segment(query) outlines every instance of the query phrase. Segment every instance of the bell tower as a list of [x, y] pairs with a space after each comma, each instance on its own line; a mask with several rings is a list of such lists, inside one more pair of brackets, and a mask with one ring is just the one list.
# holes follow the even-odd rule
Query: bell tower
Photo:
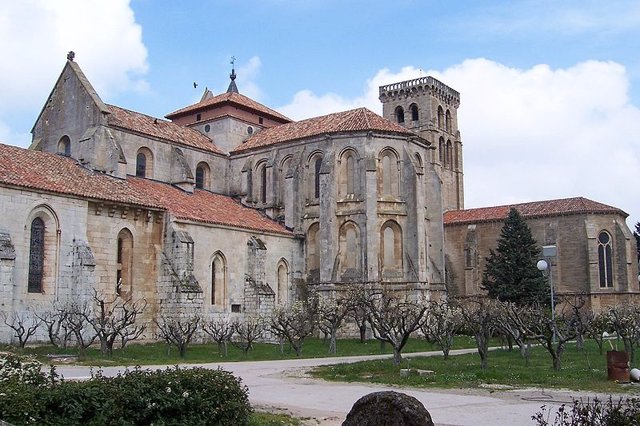
[[464, 209], [464, 201], [462, 144], [458, 127], [457, 111], [460, 103], [460, 96], [458, 92], [432, 77], [428, 76], [396, 83], [379, 87], [379, 98], [383, 105], [383, 117], [409, 129], [430, 142], [432, 148], [430, 152], [430, 160], [442, 182], [442, 205], [444, 211]]

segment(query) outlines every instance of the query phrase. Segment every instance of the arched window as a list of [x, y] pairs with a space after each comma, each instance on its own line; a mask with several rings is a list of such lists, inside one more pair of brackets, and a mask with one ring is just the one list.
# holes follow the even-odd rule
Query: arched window
[[437, 113], [437, 122], [438, 128], [443, 129], [445, 119], [444, 118], [444, 111], [442, 107], [440, 106], [438, 106]]
[[136, 177], [142, 177], [153, 178], [153, 156], [151, 151], [147, 147], [143, 147], [138, 150], [136, 157]]
[[452, 168], [452, 144], [450, 140], [448, 140], [446, 144], [446, 166], [450, 168]]
[[402, 107], [401, 106], [397, 106], [399, 107], [396, 107], [395, 112], [396, 119], [398, 123], [404, 123], [405, 119], [404, 118], [404, 111]]
[[439, 155], [439, 161], [442, 166], [446, 165], [445, 164], [445, 147], [444, 138], [441, 137], [439, 140], [439, 147], [438, 151]]
[[452, 127], [451, 114], [449, 110], [447, 108], [445, 119], [445, 127], [447, 132], [450, 133], [452, 132]]
[[41, 293], [43, 290], [43, 283], [45, 252], [45, 223], [40, 217], [36, 217], [31, 223], [30, 232], [30, 251], [29, 260], [28, 283], [28, 293]]
[[419, 153], [415, 153], [415, 157], [416, 165], [417, 168], [422, 169], [423, 165], [422, 159]]
[[388, 196], [397, 197], [399, 194], [399, 181], [398, 158], [395, 152], [390, 149], [385, 149], [380, 153], [379, 164], [380, 164], [379, 171], [379, 187], [380, 193], [384, 196]]
[[216, 306], [224, 306], [226, 287], [226, 262], [222, 253], [216, 253], [213, 258], [211, 270], [212, 270], [211, 285], [211, 305]]
[[280, 205], [285, 208], [288, 200], [286, 198], [286, 176], [289, 170], [291, 162], [291, 157], [287, 157], [286, 159], [282, 161], [279, 171], [278, 176], [278, 181], [279, 201]]
[[319, 223], [316, 222], [309, 227], [307, 234], [307, 245], [306, 249], [307, 253], [307, 270], [310, 275], [316, 274], [320, 267], [320, 246]]
[[117, 240], [116, 285], [116, 294], [123, 296], [129, 295], [132, 290], [133, 249], [133, 237], [131, 233], [128, 229], [124, 228], [118, 234]]
[[458, 170], [459, 160], [459, 144], [455, 144], [454, 147], [454, 163], [452, 169], [454, 170]]
[[394, 221], [386, 221], [381, 230], [381, 254], [383, 270], [388, 271], [392, 270], [397, 271], [402, 271], [402, 233], [399, 224]]
[[60, 154], [67, 156], [70, 156], [70, 150], [71, 146], [69, 137], [65, 135], [60, 140], [58, 144], [58, 148], [57, 152]]
[[308, 195], [311, 200], [318, 200], [320, 196], [320, 175], [322, 163], [322, 155], [318, 153], [314, 155], [310, 158], [308, 180], [309, 188]]
[[288, 301], [288, 268], [286, 262], [282, 259], [279, 263], [277, 269], [277, 301], [279, 305], [286, 305]]
[[196, 168], [195, 184], [197, 189], [208, 189], [210, 185], [209, 178], [210, 180], [210, 169], [207, 163], [201, 161]]
[[340, 271], [342, 275], [342, 279], [350, 280], [360, 278], [361, 262], [361, 249], [359, 228], [354, 222], [348, 221], [341, 226], [339, 232]]
[[409, 108], [410, 108], [412, 121], [418, 121], [419, 119], [419, 115], [418, 106], [414, 103], [415, 104], [411, 104]]
[[357, 160], [355, 152], [349, 148], [342, 155], [340, 162], [338, 184], [339, 182], [339, 194], [343, 197], [352, 197], [358, 194], [358, 177], [356, 167]]
[[611, 236], [606, 231], [602, 231], [598, 236], [598, 255], [599, 277], [600, 287], [613, 287], [612, 249], [612, 245]]

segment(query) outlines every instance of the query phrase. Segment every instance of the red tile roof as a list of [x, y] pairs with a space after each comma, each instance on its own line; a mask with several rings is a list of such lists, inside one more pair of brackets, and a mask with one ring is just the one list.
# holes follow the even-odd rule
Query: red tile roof
[[164, 117], [171, 119], [193, 113], [199, 110], [211, 109], [215, 106], [227, 103], [255, 111], [255, 112], [260, 113], [273, 118], [284, 123], [291, 122], [291, 119], [274, 110], [263, 105], [241, 94], [233, 92], [226, 92], [208, 99], [206, 99], [168, 114]]
[[166, 120], [160, 119], [112, 105], [107, 105], [110, 113], [107, 119], [110, 126], [117, 127], [161, 139], [181, 145], [200, 149], [219, 154], [224, 154], [214, 143], [211, 139], [199, 132], [190, 128], [181, 126]]
[[198, 190], [191, 194], [165, 183], [130, 176], [125, 180], [90, 170], [80, 165], [73, 159], [50, 153], [31, 150], [0, 144], [0, 185], [8, 185], [81, 198], [114, 202], [167, 211], [178, 219], [288, 235], [293, 235], [286, 228], [255, 210], [244, 206], [230, 197]]
[[235, 153], [283, 142], [332, 133], [371, 131], [392, 134], [411, 136], [416, 136], [416, 134], [399, 125], [380, 116], [366, 108], [362, 108], [331, 114], [290, 123], [262, 130], [231, 151]]
[[195, 190], [192, 195], [175, 187], [161, 182], [129, 176], [127, 180], [135, 191], [146, 194], [156, 203], [166, 209], [177, 219], [214, 224], [281, 234], [292, 235], [286, 228], [254, 209], [244, 206], [239, 202], [230, 197], [201, 190]]
[[487, 222], [502, 221], [507, 217], [508, 213], [511, 208], [516, 208], [521, 215], [525, 218], [535, 218], [564, 215], [585, 214], [618, 214], [625, 217], [629, 216], [623, 211], [617, 208], [581, 197], [560, 199], [499, 206], [460, 210], [447, 211], [444, 215], [444, 226]]

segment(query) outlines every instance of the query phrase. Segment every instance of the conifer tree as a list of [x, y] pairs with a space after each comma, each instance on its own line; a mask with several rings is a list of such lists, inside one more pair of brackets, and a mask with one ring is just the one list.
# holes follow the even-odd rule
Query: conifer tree
[[483, 274], [482, 287], [487, 291], [489, 296], [497, 299], [522, 305], [537, 303], [546, 304], [550, 302], [549, 287], [547, 281], [538, 269], [536, 265], [541, 256], [540, 250], [528, 226], [516, 209], [512, 208], [505, 221], [498, 240], [496, 250], [490, 250], [490, 255], [486, 259], [486, 266]]

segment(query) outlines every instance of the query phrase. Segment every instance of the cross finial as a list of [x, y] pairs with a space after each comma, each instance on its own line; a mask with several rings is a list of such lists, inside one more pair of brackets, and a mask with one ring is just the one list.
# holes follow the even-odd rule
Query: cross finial
[[235, 63], [236, 59], [234, 55], [233, 57], [232, 55], [230, 63], [232, 66], [233, 69], [235, 67]]

